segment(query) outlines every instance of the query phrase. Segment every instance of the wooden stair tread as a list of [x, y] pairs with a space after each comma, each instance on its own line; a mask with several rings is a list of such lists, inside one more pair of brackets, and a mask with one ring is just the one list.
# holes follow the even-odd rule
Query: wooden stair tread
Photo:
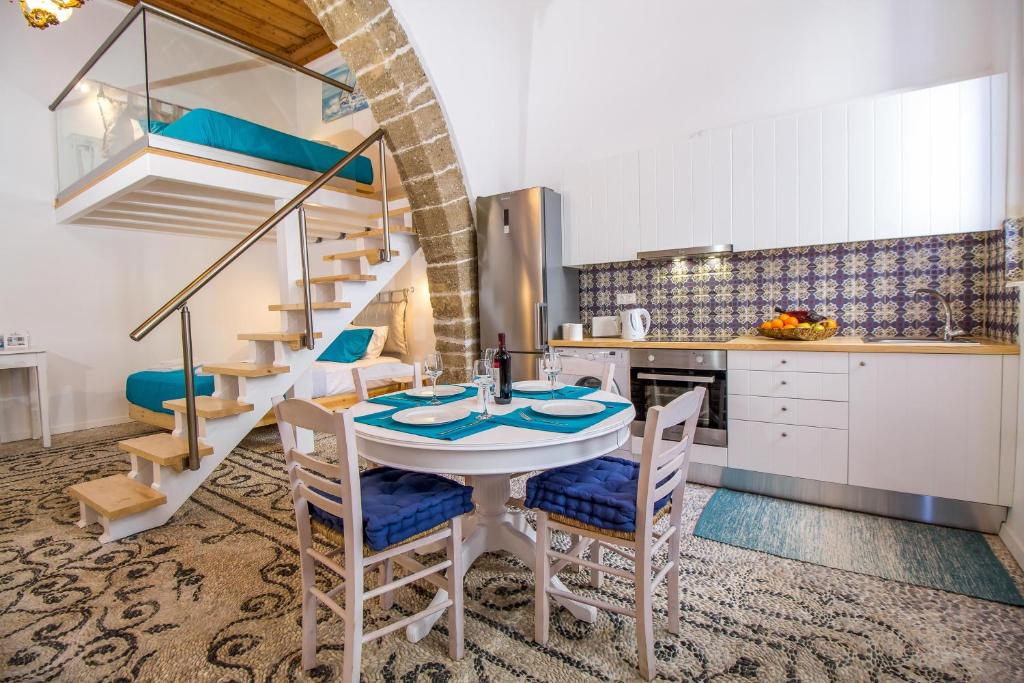
[[[313, 310], [327, 310], [346, 309], [351, 307], [351, 302], [336, 301], [331, 302], [315, 302], [311, 305]], [[306, 309], [304, 303], [291, 303], [289, 304], [273, 304], [269, 306], [269, 311], [298, 311]]]
[[[268, 333], [241, 333], [237, 335], [237, 340], [248, 341], [268, 341], [291, 342], [302, 342], [306, 333], [300, 332], [270, 332]], [[318, 332], [313, 333], [314, 338], [322, 338], [322, 333]]]
[[[359, 273], [344, 273], [324, 276], [310, 277], [310, 284], [325, 284], [337, 282], [370, 282], [378, 280], [376, 275]], [[297, 279], [296, 284], [301, 285], [303, 280]]]
[[[345, 232], [345, 240], [349, 240], [373, 238], [383, 238], [383, 228], [376, 228], [361, 231]], [[403, 228], [390, 228], [390, 232], [393, 234], [416, 235], [415, 231]]]
[[[347, 252], [341, 252], [323, 255], [324, 261], [337, 260], [355, 260], [364, 257], [374, 263], [379, 262], [379, 249], [365, 249], [361, 250], [355, 250]], [[400, 252], [396, 249], [391, 251], [392, 256], [399, 256]]]
[[244, 377], [256, 377], [287, 373], [291, 370], [288, 366], [284, 366], [261, 364], [257, 364], [249, 362], [226, 362], [228, 363], [208, 364], [203, 366], [202, 371], [209, 374], [217, 374]]
[[164, 494], [121, 474], [72, 485], [67, 490], [68, 495], [86, 505], [107, 518], [113, 520], [150, 509], [166, 503], [167, 498]]
[[[196, 412], [199, 417], [211, 419], [227, 417], [251, 411], [255, 408], [252, 404], [209, 396], [196, 396]], [[183, 414], [186, 410], [185, 398], [169, 400], [163, 402], [163, 407]]]
[[[186, 439], [176, 437], [169, 433], [164, 432], [125, 440], [118, 443], [120, 449], [162, 466], [178, 466], [188, 455], [188, 443]], [[199, 456], [212, 455], [214, 451], [213, 447], [200, 442], [199, 447]]]

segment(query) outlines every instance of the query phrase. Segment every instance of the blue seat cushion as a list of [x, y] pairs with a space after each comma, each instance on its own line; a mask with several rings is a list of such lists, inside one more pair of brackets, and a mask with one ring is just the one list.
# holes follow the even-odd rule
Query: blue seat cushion
[[[130, 374], [126, 381], [126, 399], [131, 403], [157, 413], [172, 414], [174, 412], [163, 407], [163, 401], [183, 398], [185, 394], [185, 378], [183, 369], [167, 370], [168, 371], [154, 370], [142, 371]], [[194, 378], [196, 396], [208, 396], [214, 394], [214, 375], [195, 373]]]
[[[637, 493], [640, 465], [624, 459], [607, 456], [544, 472], [531, 478], [527, 484], [526, 506], [562, 515], [599, 528], [625, 532], [636, 532]], [[660, 510], [669, 502], [670, 494], [655, 503], [655, 513]]]
[[[380, 551], [439, 525], [459, 515], [472, 511], [472, 488], [438, 475], [411, 472], [388, 467], [377, 467], [360, 474], [364, 541], [373, 551]], [[312, 518], [339, 533], [343, 533], [343, 520], [309, 503], [308, 508]], [[318, 491], [321, 495], [339, 502], [336, 496]]]

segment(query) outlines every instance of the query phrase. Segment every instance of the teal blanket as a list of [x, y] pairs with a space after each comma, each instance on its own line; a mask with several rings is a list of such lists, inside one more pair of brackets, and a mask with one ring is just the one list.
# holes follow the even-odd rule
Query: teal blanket
[[[324, 172], [345, 156], [347, 152], [331, 146], [307, 140], [248, 121], [215, 111], [200, 108], [191, 111], [173, 123], [160, 127], [151, 125], [151, 132], [181, 140], [213, 147], [320, 172]], [[368, 158], [361, 156], [353, 160], [338, 176], [371, 185], [374, 177], [372, 165]]]
[[[128, 376], [126, 383], [126, 398], [131, 403], [157, 413], [174, 414], [163, 406], [163, 401], [183, 398], [185, 394], [183, 369], [162, 371], [158, 370], [149, 370], [137, 372]], [[214, 388], [214, 375], [198, 374], [194, 376], [196, 394], [200, 396], [212, 395]]]

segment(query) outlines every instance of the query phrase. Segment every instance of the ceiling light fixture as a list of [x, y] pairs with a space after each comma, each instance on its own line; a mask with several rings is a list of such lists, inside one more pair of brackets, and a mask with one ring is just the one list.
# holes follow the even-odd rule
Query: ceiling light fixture
[[19, 0], [20, 7], [26, 20], [30, 26], [41, 29], [57, 25], [68, 20], [71, 16], [74, 9], [82, 6], [86, 0]]

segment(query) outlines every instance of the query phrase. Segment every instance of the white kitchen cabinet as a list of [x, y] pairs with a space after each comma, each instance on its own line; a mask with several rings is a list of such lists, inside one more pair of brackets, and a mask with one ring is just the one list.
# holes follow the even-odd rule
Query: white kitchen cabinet
[[915, 91], [878, 96], [730, 127], [702, 131], [685, 140], [569, 167], [562, 177], [565, 265], [579, 265], [632, 259], [640, 251], [731, 243], [740, 251], [995, 229], [1004, 220], [1006, 192], [1007, 76], [999, 74]]
[[850, 355], [849, 390], [849, 484], [866, 487], [993, 504], [998, 503], [1003, 405], [1003, 360], [1001, 356], [873, 353]]
[[740, 469], [793, 477], [838, 483], [845, 483], [847, 466], [847, 432], [843, 430], [731, 419], [728, 424], [730, 444], [728, 451], [728, 463], [730, 468]]

